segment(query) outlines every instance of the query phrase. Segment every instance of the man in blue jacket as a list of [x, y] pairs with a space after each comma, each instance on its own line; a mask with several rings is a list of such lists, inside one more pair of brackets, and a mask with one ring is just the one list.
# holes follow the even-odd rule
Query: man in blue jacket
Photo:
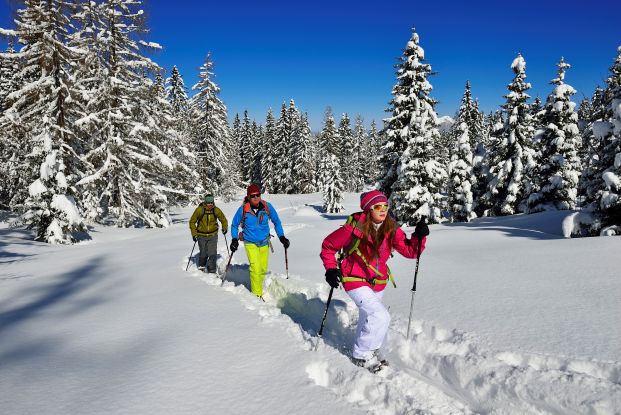
[[[250, 279], [251, 291], [258, 297], [262, 299], [263, 291], [263, 282], [267, 271], [270, 240], [269, 220], [273, 223], [278, 236], [285, 249], [289, 248], [290, 242], [285, 236], [278, 214], [271, 204], [261, 199], [261, 191], [259, 185], [251, 184], [247, 189], [247, 195], [242, 206], [237, 211], [232, 221], [231, 229], [232, 241], [230, 246], [232, 253], [238, 249], [240, 239], [244, 241], [245, 248], [250, 267]], [[238, 232], [238, 226], [242, 227], [241, 238]]]

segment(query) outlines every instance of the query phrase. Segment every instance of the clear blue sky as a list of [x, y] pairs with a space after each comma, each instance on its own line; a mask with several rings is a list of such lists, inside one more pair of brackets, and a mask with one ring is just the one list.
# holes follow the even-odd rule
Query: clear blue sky
[[[381, 123], [395, 78], [393, 65], [409, 39], [412, 26], [416, 27], [428, 62], [438, 74], [429, 80], [435, 88], [431, 95], [439, 101], [437, 109], [440, 115], [452, 115], [458, 107], [466, 79], [470, 80], [473, 93], [485, 111], [493, 110], [503, 103], [507, 85], [513, 76], [509, 65], [520, 51], [527, 62], [527, 80], [533, 84], [530, 95], [546, 97], [550, 90], [549, 81], [555, 77], [556, 64], [562, 55], [573, 66], [565, 80], [579, 91], [575, 99], [578, 103], [584, 95], [590, 96], [595, 86], [603, 84], [621, 41], [621, 0], [457, 1], [294, 1], [250, 0], [218, 1], [148, 0], [145, 5], [151, 32], [147, 39], [161, 44], [165, 48], [151, 57], [168, 71], [176, 63], [189, 89], [197, 80], [198, 68], [210, 50], [215, 62], [216, 81], [222, 89], [221, 97], [228, 107], [230, 116], [247, 108], [252, 117], [263, 123], [268, 106], [278, 112], [281, 102], [294, 98], [299, 108], [308, 112], [314, 131], [320, 127], [325, 107], [330, 104], [337, 116], [344, 112], [363, 115], [367, 124], [373, 119]], [[0, 27], [12, 27], [9, 1], [0, 0]]]

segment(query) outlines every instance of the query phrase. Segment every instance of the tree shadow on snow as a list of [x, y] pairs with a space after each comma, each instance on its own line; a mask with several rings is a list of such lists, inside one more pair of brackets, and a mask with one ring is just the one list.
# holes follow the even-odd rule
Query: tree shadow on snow
[[345, 221], [349, 216], [350, 215], [335, 214], [331, 213], [327, 213], [324, 211], [322, 206], [318, 205], [307, 204], [305, 205], [314, 209], [321, 214], [321, 216], [329, 220], [334, 220]]
[[473, 223], [458, 223], [444, 224], [441, 226], [452, 227], [464, 227], [476, 231], [499, 231], [510, 237], [525, 238], [537, 240], [548, 240], [565, 239], [563, 236], [536, 229], [530, 229], [518, 226], [513, 227], [508, 224], [501, 224], [492, 222], [480, 221]]
[[[101, 277], [97, 271], [102, 261], [102, 257], [97, 257], [72, 271], [62, 274], [59, 279], [52, 277], [53, 283], [48, 285], [34, 287], [30, 286], [0, 304], [0, 334], [11, 328], [41, 315], [49, 317], [53, 307], [69, 301], [84, 289], [93, 287], [96, 278]], [[81, 312], [85, 309], [101, 302], [101, 298], [91, 298], [86, 301], [82, 300], [69, 305], [73, 306], [69, 311], [73, 313]], [[9, 301], [20, 298], [33, 298], [28, 302], [12, 308], [8, 305]]]
[[0, 230], [0, 264], [16, 262], [34, 255], [14, 252], [8, 250], [8, 245], [20, 245], [27, 246], [41, 243], [39, 242], [33, 241], [34, 236], [33, 232], [23, 229], [14, 229], [9, 228]]

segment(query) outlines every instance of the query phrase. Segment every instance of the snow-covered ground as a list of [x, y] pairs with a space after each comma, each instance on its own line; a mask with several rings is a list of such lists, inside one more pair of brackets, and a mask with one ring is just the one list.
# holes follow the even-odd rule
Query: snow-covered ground
[[[290, 279], [286, 279], [284, 251], [277, 240], [266, 284], [266, 304], [248, 293], [247, 264], [243, 248], [234, 255], [226, 283], [197, 271], [193, 264], [184, 272], [192, 244], [187, 224], [191, 208], [175, 213], [172, 228], [151, 230], [96, 227], [91, 242], [70, 246], [52, 246], [31, 241], [28, 232], [0, 226], [0, 413], [5, 414], [340, 414], [447, 414], [476, 413], [509, 414], [621, 414], [621, 274], [619, 264], [621, 237], [563, 239], [563, 212], [476, 220], [470, 224], [432, 225], [427, 250], [422, 254], [414, 308], [413, 339], [405, 340], [415, 262], [396, 256], [390, 262], [399, 288], [388, 287], [385, 299], [393, 318], [386, 347], [392, 367], [376, 376], [351, 364], [347, 356], [357, 317], [356, 308], [342, 290], [335, 290], [322, 340], [315, 351], [318, 330], [329, 291], [318, 255], [322, 239], [357, 208], [357, 195], [347, 195], [345, 213], [330, 215], [320, 213], [320, 194], [266, 197], [278, 210], [291, 243], [288, 255]], [[223, 270], [228, 251], [221, 237], [219, 269]], [[220, 205], [230, 219], [238, 203]]]

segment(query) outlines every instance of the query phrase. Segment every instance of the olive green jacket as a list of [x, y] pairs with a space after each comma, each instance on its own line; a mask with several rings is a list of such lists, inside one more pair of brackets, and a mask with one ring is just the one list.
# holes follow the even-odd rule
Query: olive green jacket
[[217, 207], [208, 210], [202, 203], [195, 210], [189, 221], [189, 226], [191, 230], [192, 236], [211, 236], [217, 234], [219, 228], [218, 225], [217, 220], [219, 220], [224, 230], [228, 230], [228, 222], [221, 210]]

